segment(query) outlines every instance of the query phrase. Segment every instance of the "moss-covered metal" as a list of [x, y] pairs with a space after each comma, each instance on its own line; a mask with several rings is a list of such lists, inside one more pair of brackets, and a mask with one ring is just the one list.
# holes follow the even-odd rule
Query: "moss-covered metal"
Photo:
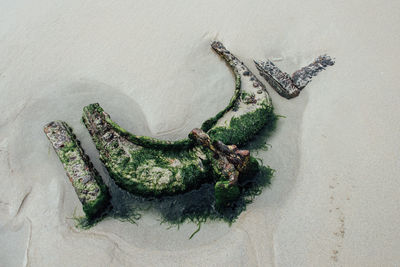
[[264, 126], [268, 125], [272, 130], [276, 122], [277, 118], [273, 111], [273, 107], [267, 105], [264, 101], [258, 108], [253, 111], [249, 112], [237, 117], [232, 117], [226, 125], [222, 126], [218, 126], [214, 127], [208, 132], [211, 138], [215, 140], [220, 140], [227, 144], [236, 144], [240, 146], [245, 144], [254, 137], [254, 135], [260, 131]]
[[107, 188], [98, 172], [93, 166], [88, 157], [80, 146], [78, 141], [71, 128], [65, 122], [59, 121], [49, 122], [44, 128], [44, 131], [63, 165], [69, 179], [72, 184], [79, 199], [82, 204], [83, 209], [86, 215], [90, 219], [92, 219], [99, 215], [106, 209], [109, 204], [109, 194]]

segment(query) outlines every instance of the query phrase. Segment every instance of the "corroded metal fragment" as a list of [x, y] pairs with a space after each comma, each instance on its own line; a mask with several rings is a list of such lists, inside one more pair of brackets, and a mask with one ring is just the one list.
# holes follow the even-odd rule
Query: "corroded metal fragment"
[[298, 96], [301, 90], [311, 81], [312, 77], [317, 75], [320, 71], [324, 70], [328, 66], [334, 65], [334, 61], [327, 55], [323, 55], [318, 57], [315, 61], [308, 65], [294, 72], [291, 77], [288, 73], [283, 72], [269, 60], [265, 62], [259, 61], [254, 61], [255, 64], [260, 73], [277, 93], [284, 97], [288, 99]]
[[49, 123], [44, 127], [44, 131], [63, 165], [69, 179], [72, 184], [79, 199], [83, 206], [83, 210], [88, 217], [92, 218], [98, 215], [108, 206], [109, 200], [109, 196], [108, 191], [101, 177], [90, 161], [89, 157], [85, 154], [72, 130], [65, 122], [59, 121], [54, 121]]

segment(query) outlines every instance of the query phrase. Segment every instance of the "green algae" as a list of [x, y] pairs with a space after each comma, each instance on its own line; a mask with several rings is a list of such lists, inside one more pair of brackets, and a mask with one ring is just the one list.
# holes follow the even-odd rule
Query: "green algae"
[[[76, 137], [76, 136], [73, 132], [72, 128], [65, 123], [66, 126], [71, 136], [73, 141], [65, 145], [61, 149], [60, 158], [64, 165], [72, 162], [66, 160], [70, 152], [77, 151], [83, 157], [80, 159], [78, 159], [82, 165], [87, 165], [90, 169], [94, 176], [96, 183], [89, 183], [85, 184], [80, 180], [74, 180], [73, 183], [74, 188], [81, 192], [87, 191], [92, 192], [99, 189], [99, 194], [96, 198], [91, 200], [87, 200], [82, 203], [82, 207], [84, 212], [89, 220], [101, 217], [100, 215], [108, 208], [110, 196], [107, 187], [104, 182], [97, 170], [93, 166], [88, 156], [84, 152], [84, 151], [80, 145], [80, 141]], [[83, 198], [78, 195], [79, 199]]]
[[275, 128], [277, 117], [273, 111], [273, 106], [268, 106], [265, 102], [261, 104], [261, 108], [259, 108], [251, 112], [246, 113], [240, 116], [232, 118], [228, 126], [220, 126], [212, 128], [208, 133], [213, 140], [219, 140], [226, 144], [235, 144], [239, 146], [246, 144], [249, 141], [262, 129], [265, 127], [271, 131]]
[[232, 185], [227, 181], [218, 181], [215, 185], [215, 204], [217, 209], [222, 209], [232, 204], [240, 195], [240, 190], [238, 186], [236, 185]]
[[[109, 204], [109, 199], [110, 197], [107, 190], [107, 188], [103, 183], [99, 185], [100, 187], [100, 194], [96, 199], [91, 201], [87, 201], [83, 206], [83, 210], [88, 218], [94, 218], [101, 217], [100, 214], [106, 209]], [[98, 178], [101, 179], [101, 177]], [[98, 181], [98, 179], [95, 180]]]
[[253, 158], [252, 168], [240, 177], [238, 182], [239, 196], [228, 205], [216, 207], [217, 202], [214, 183], [204, 184], [198, 189], [179, 195], [166, 197], [157, 201], [157, 206], [165, 223], [176, 225], [189, 221], [197, 223], [206, 220], [221, 220], [230, 224], [234, 222], [241, 212], [245, 210], [247, 204], [251, 203], [257, 195], [261, 193], [263, 188], [270, 184], [270, 181], [275, 171], [269, 167], [258, 164], [257, 160]]
[[[153, 196], [168, 195], [189, 190], [196, 187], [201, 183], [206, 182], [209, 175], [208, 165], [205, 159], [200, 167], [195, 151], [184, 150], [178, 153], [173, 151], [163, 151], [152, 149], [143, 149], [132, 152], [130, 157], [125, 157], [121, 163], [113, 161], [105, 161], [106, 167], [112, 177], [118, 185], [132, 193], [144, 196]], [[154, 177], [154, 183], [149, 183], [147, 177]], [[179, 163], [179, 166], [173, 166], [170, 161]], [[166, 179], [165, 183], [160, 182], [161, 179]]]

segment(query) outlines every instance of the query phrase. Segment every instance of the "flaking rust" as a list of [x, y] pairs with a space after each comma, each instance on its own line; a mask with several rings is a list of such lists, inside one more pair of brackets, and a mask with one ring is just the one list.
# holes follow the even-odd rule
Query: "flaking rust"
[[99, 174], [90, 161], [89, 157], [85, 154], [71, 128], [65, 122], [59, 121], [54, 121], [47, 124], [44, 128], [45, 133], [62, 163], [68, 177], [83, 207], [84, 212], [88, 218], [93, 218], [101, 214], [109, 204], [109, 194], [103, 181]]

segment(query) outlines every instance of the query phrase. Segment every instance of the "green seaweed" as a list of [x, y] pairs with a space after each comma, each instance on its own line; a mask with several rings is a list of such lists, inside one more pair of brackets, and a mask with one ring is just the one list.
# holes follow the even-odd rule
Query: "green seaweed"
[[261, 107], [252, 112], [246, 113], [238, 117], [233, 117], [227, 127], [218, 126], [211, 129], [208, 133], [210, 137], [214, 140], [219, 140], [226, 144], [235, 144], [239, 146], [246, 144], [250, 140], [262, 129], [265, 127], [271, 131], [275, 128], [277, 117], [273, 111], [273, 107], [266, 104], [265, 100], [261, 103]]
[[[109, 202], [110, 196], [107, 189], [106, 185], [102, 182], [103, 183], [99, 183], [100, 189], [100, 194], [95, 200], [91, 201], [89, 201], [83, 204], [83, 209], [86, 215], [89, 219], [100, 217], [101, 213], [105, 210], [106, 210], [109, 205]], [[96, 181], [101, 178], [99, 175], [97, 180]]]
[[163, 198], [153, 203], [154, 208], [159, 211], [164, 223], [171, 225], [179, 225], [185, 222], [192, 222], [196, 224], [202, 223], [211, 220], [220, 220], [232, 224], [245, 209], [247, 205], [253, 202], [254, 198], [261, 193], [263, 188], [269, 185], [275, 171], [269, 167], [258, 165], [258, 171], [253, 172], [254, 176], [240, 177], [238, 185], [239, 191], [239, 195], [227, 205], [221, 205], [217, 207], [215, 188], [213, 184], [204, 184], [198, 189], [182, 194]]
[[[209, 164], [207, 164], [205, 160], [203, 164], [203, 170], [199, 165], [195, 152], [188, 150], [184, 150], [179, 152], [171, 151], [163, 151], [145, 148], [135, 151], [131, 153], [131, 157], [127, 158], [121, 162], [116, 161], [114, 165], [108, 161], [104, 161], [107, 169], [111, 176], [119, 186], [132, 193], [144, 196], [157, 196], [174, 194], [198, 187], [200, 184], [209, 180], [210, 173], [208, 168]], [[181, 180], [178, 184], [174, 183], [170, 183], [166, 186], [157, 188], [157, 186], [143, 186], [143, 182], [139, 179], [137, 179], [139, 167], [150, 165], [169, 172], [176, 177], [179, 169], [179, 176]], [[183, 166], [173, 167], [168, 159], [172, 159], [179, 160]]]
[[229, 181], [220, 181], [215, 184], [215, 204], [217, 209], [222, 209], [231, 204], [240, 196], [240, 190], [238, 186], [236, 185], [230, 185]]

